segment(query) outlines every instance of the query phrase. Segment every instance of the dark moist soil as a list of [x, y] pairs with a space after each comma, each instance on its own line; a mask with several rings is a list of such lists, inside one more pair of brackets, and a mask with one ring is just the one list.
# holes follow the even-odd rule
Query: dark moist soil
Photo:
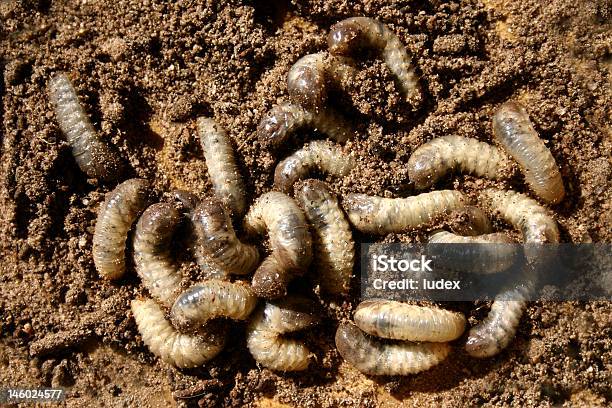
[[[364, 59], [358, 78], [330, 101], [353, 118], [361, 136], [345, 145], [360, 164], [345, 180], [329, 180], [337, 193], [362, 192], [393, 197], [412, 195], [405, 164], [414, 148], [433, 137], [455, 134], [491, 141], [491, 116], [498, 104], [510, 98], [521, 100], [560, 166], [568, 197], [553, 209], [565, 242], [608, 242], [612, 241], [611, 92], [612, 4], [608, 1], [483, 1], [447, 2], [314, 0], [299, 2], [202, 2], [1, 0], [0, 5], [1, 137], [0, 176], [0, 386], [59, 386], [68, 388], [67, 406], [157, 407], [164, 406], [291, 406], [454, 406], [487, 404], [493, 406], [604, 406], [610, 403], [611, 319], [609, 302], [532, 303], [522, 321], [515, 341], [498, 357], [479, 361], [466, 356], [459, 339], [447, 361], [430, 371], [403, 378], [368, 378], [340, 360], [332, 340], [338, 320], [350, 317], [359, 291], [344, 301], [317, 296], [323, 307], [323, 325], [302, 335], [317, 358], [308, 372], [282, 375], [257, 367], [245, 346], [244, 325], [235, 323], [227, 350], [200, 370], [177, 371], [151, 355], [141, 341], [129, 310], [130, 299], [145, 294], [134, 274], [114, 284], [99, 279], [90, 256], [96, 211], [112, 184], [98, 184], [81, 174], [60, 131], [46, 95], [46, 85], [53, 71], [67, 70], [98, 131], [131, 163], [129, 175], [150, 179], [159, 198], [166, 199], [171, 188], [185, 188], [202, 196], [209, 194], [210, 182], [194, 128], [196, 116], [214, 116], [228, 131], [234, 141], [251, 200], [270, 189], [275, 161], [318, 135], [304, 130], [279, 153], [263, 150], [254, 137], [258, 122], [273, 104], [287, 99], [285, 76], [292, 63], [305, 54], [326, 49], [325, 35], [332, 23], [355, 14], [376, 17], [396, 32], [413, 56], [426, 92], [426, 103], [416, 111], [402, 99], [386, 66], [377, 58]], [[467, 176], [449, 177], [435, 188], [456, 188], [472, 196], [488, 184], [527, 191], [516, 173], [509, 181], [494, 183]], [[486, 315], [486, 304], [452, 306], [465, 312], [473, 325]], [[387, 241], [421, 241], [427, 230], [381, 238]], [[187, 255], [180, 255], [187, 283], [197, 277], [196, 267]], [[305, 282], [294, 290], [305, 292], [314, 285]], [[374, 237], [356, 236], [357, 241], [373, 241]], [[498, 223], [499, 230], [512, 230]]]

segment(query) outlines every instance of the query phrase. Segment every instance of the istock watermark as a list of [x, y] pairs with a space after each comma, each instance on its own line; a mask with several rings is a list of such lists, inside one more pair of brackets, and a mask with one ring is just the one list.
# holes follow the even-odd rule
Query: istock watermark
[[361, 244], [361, 294], [363, 299], [382, 298], [397, 300], [471, 301], [492, 299], [504, 289], [522, 287], [530, 287], [530, 300], [612, 300], [612, 244], [546, 244], [534, 245], [512, 244], [437, 244], [421, 245], [399, 244]]

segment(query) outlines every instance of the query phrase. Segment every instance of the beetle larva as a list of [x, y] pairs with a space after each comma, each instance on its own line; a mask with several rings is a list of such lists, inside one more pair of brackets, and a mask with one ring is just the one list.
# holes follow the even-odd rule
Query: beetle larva
[[373, 375], [404, 375], [413, 374], [427, 370], [436, 365], [446, 358], [450, 351], [449, 343], [420, 343], [404, 342], [386, 343], [366, 335], [355, 325], [351, 323], [341, 323], [336, 331], [335, 343], [339, 353], [346, 361], [364, 374]]
[[471, 236], [462, 236], [445, 231], [437, 231], [430, 236], [428, 244], [451, 244], [428, 246], [428, 253], [435, 253], [443, 264], [449, 263], [451, 268], [469, 273], [488, 274], [497, 273], [508, 269], [516, 261], [518, 254], [518, 249], [513, 240], [503, 233], [494, 233]]
[[272, 252], [257, 269], [253, 277], [252, 286], [257, 296], [270, 299], [284, 296], [286, 292], [286, 286], [293, 277], [301, 275], [307, 270], [312, 258], [312, 243], [310, 234], [304, 214], [295, 201], [285, 194], [273, 191], [260, 196], [245, 216], [244, 225], [245, 231], [250, 234], [261, 234], [268, 230]]
[[425, 342], [446, 342], [454, 340], [461, 336], [465, 330], [466, 320], [463, 314], [432, 307], [423, 307], [390, 300], [378, 299], [361, 302], [355, 312], [354, 319], [357, 326], [367, 334], [389, 339]]
[[173, 205], [165, 203], [160, 203], [152, 205], [144, 211], [137, 224], [133, 243], [135, 268], [142, 281], [143, 285], [147, 288], [151, 296], [165, 306], [170, 307], [178, 294], [182, 278], [176, 266], [170, 253], [171, 241], [180, 221], [180, 215]]
[[518, 287], [506, 290], [497, 295], [492, 304], [491, 309], [487, 316], [482, 322], [471, 328], [465, 346], [466, 351], [473, 357], [481, 358], [485, 358], [493, 356], [497, 354], [507, 347], [514, 337], [522, 315], [527, 305], [528, 294], [530, 289], [525, 286], [518, 286]]
[[490, 179], [498, 179], [505, 175], [505, 169], [509, 168], [510, 163], [505, 154], [498, 148], [472, 138], [457, 136], [444, 136], [432, 140], [422, 145], [415, 150], [408, 161], [408, 170], [410, 179], [418, 189], [428, 188], [451, 171], [458, 171], [471, 174]]
[[312, 307], [307, 299], [299, 298], [287, 298], [274, 302], [268, 302], [254, 314], [247, 329], [247, 347], [257, 362], [270, 369], [280, 371], [301, 371], [307, 369], [312, 355], [306, 346], [297, 340], [284, 338], [282, 334], [302, 330], [318, 323], [317, 319], [312, 312]]
[[550, 151], [539, 137], [524, 107], [516, 102], [507, 102], [500, 106], [493, 118], [493, 132], [495, 137], [508, 153], [518, 162], [524, 173], [526, 182], [538, 197], [551, 204], [559, 203], [563, 199], [565, 192], [562, 179], [556, 162]]
[[313, 171], [318, 171], [327, 173], [336, 177], [346, 176], [356, 165], [355, 161], [351, 156], [343, 154], [341, 149], [326, 141], [313, 141], [279, 163], [276, 168], [274, 178], [274, 184], [282, 191], [286, 193], [292, 192], [294, 183], [298, 180], [304, 178]]
[[253, 271], [259, 262], [259, 253], [256, 247], [243, 243], [237, 238], [229, 216], [221, 202], [215, 199], [204, 199], [196, 208], [191, 217], [196, 238], [196, 252], [200, 251], [205, 254], [224, 271], [231, 274], [247, 274]]
[[212, 118], [199, 117], [197, 122], [201, 143], [208, 171], [216, 196], [220, 198], [224, 205], [235, 215], [242, 215], [246, 208], [246, 202], [243, 182], [237, 165], [235, 159], [233, 150], [230, 139], [225, 130], [220, 127]]
[[79, 101], [76, 91], [67, 75], [60, 71], [50, 79], [48, 86], [49, 98], [54, 107], [56, 117], [61, 129], [72, 149], [73, 155], [79, 167], [88, 177], [97, 178], [107, 181], [117, 179], [124, 166], [117, 151], [100, 139]]
[[440, 216], [467, 205], [467, 200], [463, 194], [458, 191], [450, 190], [441, 190], [421, 194], [413, 197], [392, 199], [362, 194], [348, 194], [343, 201], [343, 206], [352, 224], [359, 230], [366, 233], [379, 234], [404, 231], [427, 223]]
[[148, 299], [146, 300], [132, 300], [131, 307], [138, 330], [142, 337], [143, 341], [148, 347], [151, 352], [166, 362], [180, 368], [190, 368], [200, 366], [207, 361], [213, 358], [222, 351], [225, 343], [225, 336], [214, 332], [206, 333], [201, 331], [197, 334], [183, 334], [176, 331], [169, 321], [165, 318], [164, 313], [154, 300]]
[[313, 237], [314, 261], [319, 272], [321, 289], [326, 293], [337, 294], [344, 294], [348, 292], [354, 264], [355, 249], [350, 227], [339, 205], [336, 197], [325, 183], [317, 180], [307, 180], [296, 194], [297, 199], [305, 210], [306, 217], [313, 228]]
[[257, 303], [257, 298], [249, 286], [240, 282], [233, 283], [216, 279], [210, 279], [194, 285], [179, 295], [171, 309], [171, 319], [176, 328], [185, 328], [197, 326], [215, 318], [224, 317], [236, 320], [244, 320], [251, 314]]
[[524, 242], [528, 244], [551, 243], [559, 243], [559, 233], [557, 225], [553, 218], [548, 215], [546, 209], [535, 200], [530, 198], [523, 194], [511, 190], [507, 191], [489, 188], [484, 190], [480, 195], [480, 201], [490, 208], [494, 212], [498, 212], [502, 218], [521, 231], [523, 235]]
[[419, 101], [421, 96], [418, 79], [406, 49], [397, 36], [385, 25], [371, 18], [363, 17], [351, 17], [332, 25], [328, 38], [329, 52], [336, 55], [348, 55], [359, 49], [366, 47], [374, 48], [380, 51], [383, 59], [390, 70], [396, 77], [401, 90], [407, 95], [410, 100]]
[[453, 232], [459, 235], [466, 236], [472, 236], [486, 234], [493, 232], [493, 228], [491, 223], [485, 212], [479, 207], [469, 205], [450, 213], [449, 219], [451, 220], [450, 227]]
[[326, 103], [329, 83], [340, 84], [354, 77], [358, 74], [350, 58], [336, 56], [323, 52], [313, 54], [307, 55], [299, 59], [290, 69], [287, 76], [287, 86], [288, 92], [292, 100], [309, 110], [318, 110]]
[[142, 179], [129, 179], [119, 185], [107, 195], [99, 210], [94, 232], [92, 253], [95, 266], [102, 277], [110, 279], [118, 279], [125, 273], [125, 249], [129, 231], [140, 214], [149, 205], [149, 183]]
[[320, 109], [316, 112], [312, 111], [308, 111], [298, 105], [287, 103], [274, 106], [264, 117], [259, 124], [257, 131], [258, 137], [261, 143], [265, 146], [277, 147], [286, 142], [291, 134], [300, 127], [309, 126], [324, 133], [337, 142], [342, 143], [353, 137], [355, 134], [351, 127], [350, 123], [339, 113], [327, 107]]

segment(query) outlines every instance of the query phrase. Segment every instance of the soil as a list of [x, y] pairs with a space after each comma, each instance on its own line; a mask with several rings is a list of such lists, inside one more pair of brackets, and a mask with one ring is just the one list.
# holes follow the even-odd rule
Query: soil
[[[417, 109], [404, 102], [389, 70], [375, 55], [360, 60], [360, 73], [346, 89], [331, 97], [331, 102], [352, 118], [360, 134], [344, 148], [358, 159], [359, 167], [343, 180], [328, 179], [336, 193], [358, 192], [395, 197], [413, 194], [405, 165], [410, 154], [421, 143], [438, 136], [456, 134], [491, 141], [491, 115], [500, 102], [513, 98], [525, 103], [536, 128], [558, 161], [567, 191], [566, 200], [551, 209], [559, 224], [564, 242], [610, 242], [612, 238], [611, 86], [612, 2], [559, 0], [428, 2], [369, 0], [354, 3], [345, 0], [181, 2], [110, 0], [90, 1], [0, 0], [0, 114], [2, 118], [0, 164], [0, 386], [50, 386], [67, 388], [66, 406], [152, 407], [165, 406], [352, 407], [429, 406], [608, 406], [611, 402], [612, 332], [609, 302], [531, 303], [511, 346], [495, 358], [476, 361], [465, 354], [460, 338], [448, 360], [430, 371], [403, 378], [370, 378], [343, 362], [332, 343], [338, 320], [349, 318], [359, 296], [357, 287], [346, 300], [312, 294], [323, 306], [323, 325], [301, 335], [318, 358], [307, 372], [283, 375], [258, 367], [246, 349], [243, 324], [235, 324], [226, 351], [200, 369], [179, 371], [151, 356], [138, 335], [129, 307], [130, 300], [145, 293], [134, 273], [114, 284], [98, 278], [90, 255], [96, 212], [104, 196], [114, 185], [88, 180], [78, 168], [56, 122], [45, 87], [53, 71], [67, 70], [97, 130], [131, 165], [125, 177], [138, 176], [152, 180], [157, 197], [166, 200], [171, 189], [184, 188], [203, 196], [210, 193], [210, 183], [194, 126], [197, 116], [213, 116], [226, 128], [235, 143], [251, 201], [271, 188], [274, 163], [307, 140], [320, 137], [315, 132], [302, 131], [280, 152], [263, 150], [254, 136], [258, 122], [273, 104], [287, 99], [285, 76], [293, 61], [306, 54], [326, 49], [326, 33], [333, 23], [353, 15], [373, 16], [388, 25], [402, 39], [418, 68], [426, 99]], [[473, 196], [487, 184], [527, 191], [521, 178], [516, 174], [507, 181], [491, 182], [468, 176], [449, 177], [435, 188], [454, 188]], [[355, 234], [357, 242], [423, 240], [426, 230], [377, 238]], [[451, 306], [466, 313], [473, 325], [486, 315], [487, 303]], [[180, 254], [186, 283], [198, 277], [194, 261]], [[296, 289], [312, 287], [306, 278]], [[512, 230], [508, 225], [497, 223], [499, 230]]]

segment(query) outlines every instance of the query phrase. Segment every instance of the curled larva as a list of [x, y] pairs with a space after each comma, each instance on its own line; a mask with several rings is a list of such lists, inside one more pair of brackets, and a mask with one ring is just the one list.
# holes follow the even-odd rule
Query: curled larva
[[307, 180], [296, 193], [296, 198], [304, 209], [306, 217], [313, 228], [313, 243], [314, 261], [319, 277], [321, 288], [324, 292], [334, 294], [344, 294], [348, 292], [354, 264], [355, 249], [349, 224], [342, 210], [339, 205], [336, 197], [325, 183], [317, 180]]
[[463, 314], [432, 307], [423, 307], [390, 300], [378, 299], [365, 301], [359, 304], [355, 312], [354, 319], [357, 326], [366, 333], [379, 337], [390, 339], [426, 342], [446, 342], [454, 340], [461, 336], [465, 330], [466, 320]]
[[503, 233], [494, 233], [471, 236], [463, 236], [445, 231], [436, 231], [429, 238], [429, 244], [451, 244], [449, 245], [436, 245], [428, 248], [428, 252], [437, 254], [442, 264], [446, 261], [451, 263], [452, 268], [470, 273], [488, 274], [500, 272], [508, 269], [516, 261], [518, 254], [518, 249], [513, 240]]
[[124, 165], [115, 149], [101, 140], [90, 121], [80, 103], [76, 91], [67, 75], [61, 72], [54, 75], [50, 80], [48, 86], [49, 98], [54, 107], [56, 117], [61, 129], [72, 149], [73, 155], [79, 167], [88, 177], [106, 180], [115, 180], [119, 175]]
[[410, 100], [419, 101], [421, 97], [417, 76], [406, 49], [397, 36], [385, 25], [371, 18], [363, 17], [352, 17], [341, 21], [333, 25], [328, 36], [328, 44], [330, 53], [337, 55], [348, 55], [364, 47], [374, 48], [380, 50], [383, 59], [390, 70], [396, 77], [401, 90], [407, 95]]
[[201, 252], [225, 271], [230, 274], [247, 274], [253, 271], [259, 262], [259, 253], [256, 247], [242, 243], [237, 237], [228, 214], [221, 202], [215, 199], [205, 199], [194, 210], [191, 217], [196, 238], [196, 252]]
[[450, 227], [453, 232], [459, 235], [466, 236], [471, 236], [492, 233], [493, 229], [491, 222], [484, 211], [478, 207], [469, 205], [454, 211], [449, 215], [450, 223]]
[[168, 363], [180, 368], [191, 368], [200, 366], [207, 361], [213, 358], [222, 351], [225, 341], [225, 336], [214, 332], [206, 333], [202, 331], [197, 334], [183, 334], [178, 332], [165, 317], [159, 305], [151, 299], [145, 300], [132, 300], [131, 307], [138, 329], [144, 342], [152, 353]]
[[413, 374], [427, 370], [436, 365], [446, 358], [450, 351], [449, 343], [422, 343], [402, 342], [387, 343], [365, 335], [358, 327], [351, 323], [341, 323], [336, 331], [335, 343], [339, 353], [346, 361], [364, 374], [373, 375], [404, 375]]
[[507, 347], [514, 337], [522, 315], [527, 305], [527, 300], [530, 289], [528, 286], [520, 286], [507, 290], [497, 295], [486, 318], [480, 323], [470, 329], [466, 343], [465, 348], [469, 355], [479, 358], [485, 358], [493, 356], [497, 354]]
[[220, 127], [212, 118], [199, 117], [197, 121], [198, 129], [206, 163], [215, 194], [234, 215], [242, 215], [246, 208], [246, 202], [243, 182], [237, 165], [235, 159], [233, 150], [230, 139], [225, 130]]
[[142, 179], [129, 179], [119, 185], [107, 195], [99, 210], [94, 232], [92, 253], [95, 266], [101, 276], [110, 279], [118, 279], [125, 273], [125, 256], [126, 242], [130, 229], [140, 214], [149, 205], [149, 183]]
[[255, 313], [251, 319], [247, 331], [247, 346], [250, 352], [257, 362], [270, 369], [280, 371], [299, 371], [307, 369], [312, 354], [304, 344], [296, 340], [283, 337], [285, 333], [299, 331], [317, 324], [318, 320], [312, 312], [312, 304], [305, 299], [299, 298], [287, 298], [273, 302], [268, 302]]
[[413, 197], [392, 199], [362, 194], [348, 194], [343, 201], [343, 206], [352, 224], [359, 230], [366, 233], [381, 234], [392, 232], [400, 232], [408, 229], [415, 228], [451, 211], [467, 205], [467, 200], [463, 194], [457, 191], [449, 190], [441, 190], [421, 194]]
[[274, 185], [284, 192], [289, 193], [293, 190], [293, 186], [296, 181], [305, 177], [314, 171], [323, 172], [338, 177], [346, 176], [356, 165], [355, 160], [349, 155], [345, 155], [339, 147], [325, 141], [313, 141], [279, 163], [276, 168], [274, 176]]
[[185, 328], [194, 327], [205, 323], [209, 320], [220, 317], [224, 317], [236, 320], [244, 320], [251, 314], [257, 303], [257, 298], [249, 286], [240, 282], [233, 283], [215, 279], [211, 279], [199, 283], [192, 286], [179, 295], [171, 309], [171, 319], [176, 328]]
[[410, 179], [418, 189], [428, 188], [448, 173], [454, 171], [473, 174], [483, 178], [498, 179], [504, 176], [510, 164], [506, 155], [498, 148], [472, 138], [457, 136], [444, 136], [432, 140], [422, 145], [415, 150], [408, 161], [408, 170]]
[[515, 102], [506, 102], [498, 109], [493, 118], [493, 132], [495, 137], [508, 153], [518, 162], [524, 173], [526, 182], [538, 197], [549, 203], [554, 204], [558, 203], [563, 199], [565, 192], [562, 179], [556, 162], [550, 151], [539, 137], [531, 122], [527, 113], [523, 106]]
[[253, 277], [252, 286], [257, 296], [270, 299], [282, 297], [286, 294], [286, 286], [293, 277], [304, 274], [312, 259], [312, 243], [310, 234], [304, 214], [295, 201], [285, 194], [273, 191], [260, 196], [245, 216], [244, 225], [245, 231], [251, 235], [261, 234], [268, 230], [272, 252], [257, 269]]
[[170, 307], [178, 294], [182, 278], [170, 253], [170, 249], [173, 236], [176, 231], [181, 219], [180, 215], [173, 205], [165, 203], [152, 204], [145, 210], [137, 223], [133, 243], [135, 269], [151, 296], [165, 306]]
[[337, 142], [342, 143], [353, 137], [355, 134], [350, 124], [342, 115], [328, 107], [320, 109], [316, 112], [312, 111], [308, 111], [298, 105], [286, 103], [275, 106], [265, 115], [258, 126], [257, 133], [260, 142], [265, 146], [277, 147], [286, 142], [291, 134], [300, 127], [308, 126], [320, 131], [328, 136]]
[[357, 72], [350, 58], [336, 56], [323, 52], [307, 55], [299, 59], [290, 69], [287, 76], [287, 86], [288, 92], [292, 100], [297, 103], [310, 110], [318, 110], [325, 104], [330, 83], [337, 84], [342, 84], [355, 77]]
[[506, 221], [522, 232], [525, 244], [559, 243], [559, 233], [557, 225], [553, 218], [549, 216], [546, 209], [535, 200], [530, 198], [523, 194], [511, 190], [507, 191], [489, 188], [484, 190], [480, 195], [479, 199], [484, 205], [489, 207], [493, 212], [497, 212]]

